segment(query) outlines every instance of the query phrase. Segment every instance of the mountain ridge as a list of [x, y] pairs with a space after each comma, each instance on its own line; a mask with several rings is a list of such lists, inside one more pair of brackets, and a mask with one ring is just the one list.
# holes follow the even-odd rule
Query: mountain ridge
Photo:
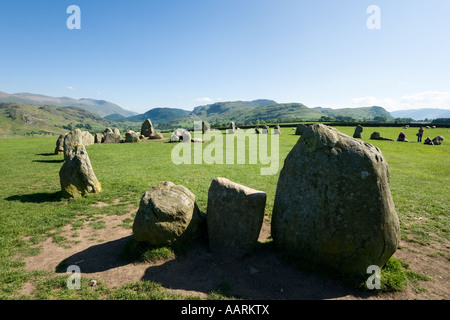
[[126, 117], [137, 115], [137, 113], [132, 111], [126, 110], [118, 105], [105, 100], [99, 100], [88, 98], [75, 99], [68, 97], [53, 97], [41, 94], [28, 93], [26, 92], [11, 94], [0, 91], [0, 102], [13, 102], [26, 105], [52, 105], [60, 107], [79, 107], [103, 117], [113, 114], [120, 114]]

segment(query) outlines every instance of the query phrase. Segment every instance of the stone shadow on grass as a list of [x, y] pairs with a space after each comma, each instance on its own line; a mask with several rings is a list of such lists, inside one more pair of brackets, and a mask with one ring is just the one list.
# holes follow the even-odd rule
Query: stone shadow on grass
[[44, 163], [62, 163], [65, 161], [62, 159], [58, 160], [34, 160], [31, 162]]
[[123, 238], [97, 245], [92, 246], [65, 259], [56, 266], [55, 271], [59, 273], [66, 273], [68, 267], [72, 265], [77, 265], [80, 269], [82, 273], [94, 273], [101, 272], [120, 267], [130, 263], [120, 258], [121, 251], [132, 236], [128, 236]]
[[340, 298], [350, 295], [356, 297], [365, 298], [370, 297], [370, 293], [345, 286], [331, 279], [313, 272], [305, 273], [284, 261], [282, 255], [275, 250], [271, 244], [260, 244], [259, 248], [250, 256], [239, 260], [228, 260], [216, 257], [208, 250], [208, 245], [205, 243], [194, 248], [186, 254], [168, 261], [161, 265], [149, 266], [141, 280], [153, 281], [159, 283], [165, 288], [201, 292], [207, 294], [214, 292], [221, 293], [223, 288], [227, 288], [226, 295], [231, 297], [256, 300], [315, 300]]
[[23, 203], [36, 203], [38, 204], [48, 202], [57, 202], [61, 201], [61, 191], [57, 191], [59, 192], [49, 193], [38, 193], [22, 195], [16, 195], [5, 198], [6, 201], [19, 201]]

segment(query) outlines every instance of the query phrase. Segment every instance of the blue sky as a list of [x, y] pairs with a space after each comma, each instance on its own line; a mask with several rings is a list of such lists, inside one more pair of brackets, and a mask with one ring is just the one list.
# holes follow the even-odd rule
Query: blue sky
[[[371, 0], [144, 0], [122, 1], [114, 0], [1, 0], [0, 8], [0, 90], [8, 93], [29, 92], [55, 96], [103, 99], [138, 112], [143, 112], [156, 107], [171, 107], [191, 110], [196, 106], [219, 101], [269, 99], [279, 102], [299, 102], [311, 107], [321, 106], [335, 108], [380, 105], [390, 111], [427, 107], [450, 108], [450, 0]], [[81, 8], [81, 30], [69, 30], [65, 23], [70, 16], [66, 11], [71, 4]], [[366, 23], [371, 15], [366, 12], [370, 4], [380, 7], [381, 30], [370, 30]]]

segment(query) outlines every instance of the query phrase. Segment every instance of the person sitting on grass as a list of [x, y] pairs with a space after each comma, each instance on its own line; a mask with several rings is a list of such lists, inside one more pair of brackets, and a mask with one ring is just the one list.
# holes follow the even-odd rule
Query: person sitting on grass
[[405, 132], [401, 132], [399, 136], [397, 141], [406, 142], [406, 137], [404, 133]]
[[429, 138], [431, 137], [427, 137], [427, 138], [424, 143], [424, 144], [433, 145], [434, 145], [433, 141]]

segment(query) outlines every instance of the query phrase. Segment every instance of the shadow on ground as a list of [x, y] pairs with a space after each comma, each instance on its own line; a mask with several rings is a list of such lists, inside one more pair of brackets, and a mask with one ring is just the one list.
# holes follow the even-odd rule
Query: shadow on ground
[[40, 204], [38, 203], [53, 202], [57, 202], [61, 201], [61, 193], [59, 190], [58, 192], [50, 193], [38, 193], [22, 195], [16, 195], [5, 198], [5, 200], [10, 201], [19, 201], [23, 203], [35, 203]]
[[[342, 298], [349, 295], [363, 299], [369, 297], [370, 293], [347, 287], [338, 283], [331, 279], [312, 273], [305, 273], [284, 261], [281, 255], [270, 245], [263, 244], [249, 257], [238, 260], [228, 260], [214, 256], [208, 249], [207, 240], [202, 240], [186, 253], [168, 261], [157, 263], [149, 263], [140, 265], [142, 274], [141, 280], [159, 283], [165, 288], [185, 291], [189, 296], [196, 292], [206, 294], [226, 288], [226, 295], [231, 297], [255, 300], [309, 300]], [[56, 272], [66, 272], [67, 266], [76, 264], [80, 266], [84, 273], [97, 273], [128, 265], [130, 263], [120, 259], [120, 254], [132, 236], [123, 238], [94, 246], [68, 257], [58, 265]]]

